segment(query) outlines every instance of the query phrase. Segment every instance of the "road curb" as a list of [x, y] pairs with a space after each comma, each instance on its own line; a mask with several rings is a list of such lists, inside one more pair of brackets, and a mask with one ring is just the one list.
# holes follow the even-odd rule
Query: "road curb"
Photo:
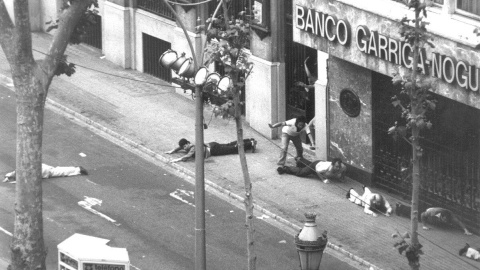
[[[132, 140], [92, 120], [87, 117], [64, 106], [48, 98], [47, 99], [47, 104], [53, 106], [60, 112], [62, 112], [67, 116], [73, 117], [82, 122], [117, 139], [147, 155], [152, 157], [181, 172], [191, 177], [195, 178], [195, 173], [188, 169], [175, 163], [171, 163], [167, 158], [160, 154], [156, 153], [143, 145]], [[368, 267], [369, 270], [382, 270], [382, 269], [333, 243], [328, 242], [327, 247], [340, 253], [361, 265]], [[298, 231], [302, 228], [296, 224], [278, 215], [259, 205], [254, 203], [254, 208], [258, 210], [262, 213], [295, 230]], [[205, 187], [206, 189], [210, 188], [216, 191], [224, 194], [242, 203], [246, 200], [241, 196], [226, 189], [207, 179], [205, 179]], [[0, 73], [0, 83], [13, 91], [13, 82], [11, 78]]]

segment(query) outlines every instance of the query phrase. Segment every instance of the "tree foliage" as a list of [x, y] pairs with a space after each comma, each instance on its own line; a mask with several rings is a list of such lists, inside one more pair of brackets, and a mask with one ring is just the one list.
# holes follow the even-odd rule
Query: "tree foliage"
[[237, 18], [230, 16], [228, 12], [227, 1], [222, 1], [223, 13], [207, 20], [205, 24], [210, 26], [201, 25], [197, 27], [197, 31], [203, 31], [206, 36], [207, 43], [204, 52], [204, 59], [203, 63], [207, 66], [215, 62], [222, 65], [225, 73], [229, 77], [230, 82], [228, 88], [223, 91], [215, 87], [203, 87], [204, 95], [224, 97], [228, 100], [219, 107], [218, 111], [224, 118], [233, 116], [236, 124], [238, 148], [239, 156], [244, 180], [245, 194], [245, 210], [246, 214], [245, 225], [247, 232], [247, 248], [248, 270], [256, 270], [256, 260], [254, 240], [254, 234], [255, 230], [254, 225], [253, 203], [252, 184], [249, 175], [243, 140], [243, 130], [242, 126], [240, 94], [245, 85], [245, 81], [253, 69], [253, 63], [249, 61], [249, 52], [247, 49], [250, 43], [250, 23], [245, 11], [240, 12]]
[[[83, 14], [78, 23], [75, 27], [69, 39], [69, 43], [74, 45], [82, 43], [87, 35], [88, 29], [92, 26], [98, 23], [97, 21], [98, 17], [98, 2], [94, 1], [90, 7]], [[62, 56], [56, 70], [54, 75], [59, 76], [63, 74], [70, 76], [75, 73], [75, 64], [67, 62], [67, 56]], [[56, 19], [54, 22], [53, 20], [46, 22], [48, 26], [46, 30], [48, 32], [58, 29], [60, 20]], [[61, 9], [62, 11], [66, 10], [71, 7], [71, 1], [64, 1]]]
[[[431, 122], [427, 117], [427, 113], [435, 110], [437, 102], [431, 94], [431, 89], [432, 81], [427, 79], [412, 78], [411, 74], [404, 74], [398, 72], [393, 74], [392, 81], [393, 85], [400, 85], [401, 91], [396, 95], [391, 98], [392, 105], [396, 108], [400, 109], [403, 123], [396, 122], [395, 125], [389, 128], [388, 133], [392, 135], [394, 139], [400, 138], [411, 140], [411, 131], [413, 127], [418, 128], [422, 130], [426, 128], [429, 129], [433, 126]], [[410, 9], [413, 8], [416, 12], [420, 12], [424, 15], [410, 20], [406, 15], [401, 20], [400, 34], [404, 42], [408, 42], [413, 48], [417, 50], [427, 45], [434, 48], [433, 39], [427, 31], [426, 27], [429, 23], [423, 20], [427, 17], [426, 8], [428, 3], [417, 0], [412, 0], [407, 3], [400, 1], [406, 4]], [[419, 155], [423, 152], [420, 148]], [[420, 68], [417, 68], [417, 72], [420, 72]], [[413, 52], [409, 52], [412, 57]]]
[[407, 243], [406, 239], [410, 238], [409, 234], [407, 232], [402, 235], [397, 231], [398, 232], [394, 234], [393, 233], [392, 238], [398, 238], [396, 242], [395, 241], [394, 246], [402, 256], [404, 252], [410, 266], [412, 269], [416, 269], [420, 267], [420, 255], [424, 254], [422, 250], [422, 246], [421, 244], [413, 245], [411, 243]]
[[[200, 25], [196, 28], [198, 32], [202, 32], [206, 35], [207, 45], [204, 50], [204, 59], [203, 64], [207, 66], [215, 62], [223, 66], [225, 74], [233, 75], [238, 74], [238, 80], [225, 91], [220, 91], [215, 87], [204, 87], [204, 94], [207, 96], [206, 101], [220, 106], [219, 110], [223, 117], [233, 116], [233, 110], [228, 110], [229, 100], [231, 100], [235, 91], [240, 91], [245, 85], [245, 80], [251, 72], [253, 68], [253, 63], [248, 61], [249, 53], [248, 49], [250, 42], [250, 23], [244, 10], [238, 14], [239, 18], [232, 17], [225, 20], [224, 14], [214, 18], [207, 19], [206, 24]], [[205, 27], [211, 23], [210, 29]]]
[[401, 255], [404, 251], [411, 269], [420, 269], [420, 256], [422, 252], [417, 233], [418, 227], [418, 210], [421, 178], [420, 177], [420, 159], [424, 153], [420, 143], [420, 135], [421, 131], [427, 128], [431, 128], [432, 124], [427, 118], [427, 113], [433, 111], [436, 106], [436, 101], [430, 93], [432, 80], [419, 77], [421, 70], [418, 66], [419, 56], [422, 50], [425, 46], [429, 46], [433, 47], [432, 38], [427, 32], [426, 26], [429, 24], [425, 20], [427, 13], [426, 7], [432, 3], [426, 0], [401, 0], [397, 1], [406, 4], [409, 9], [413, 9], [414, 15], [413, 19], [405, 17], [400, 20], [401, 26], [399, 31], [403, 41], [411, 45], [412, 49], [409, 56], [412, 60], [412, 66], [411, 70], [401, 70], [393, 75], [392, 84], [401, 86], [401, 91], [392, 98], [392, 104], [395, 108], [399, 108], [401, 112], [402, 122], [395, 122], [394, 126], [388, 128], [388, 134], [392, 135], [394, 139], [402, 138], [410, 144], [412, 148], [411, 166], [412, 182], [411, 232], [411, 240], [408, 244], [404, 237], [394, 245], [398, 250]]

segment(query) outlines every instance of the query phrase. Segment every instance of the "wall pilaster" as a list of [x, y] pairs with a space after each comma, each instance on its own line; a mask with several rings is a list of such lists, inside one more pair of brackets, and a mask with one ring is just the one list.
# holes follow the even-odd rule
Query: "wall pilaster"
[[132, 48], [131, 43], [132, 43], [131, 36], [131, 26], [130, 9], [128, 6], [128, 1], [120, 1], [106, 1], [104, 6], [103, 31], [102, 35], [103, 43], [103, 50], [107, 59], [112, 62], [125, 68], [132, 68], [132, 56], [131, 52]]
[[247, 80], [246, 87], [246, 119], [250, 126], [262, 134], [270, 138], [274, 139], [278, 137], [278, 129], [270, 129], [267, 123], [274, 123], [285, 120], [285, 87], [283, 78], [285, 77], [285, 63], [271, 62], [255, 56], [250, 56], [249, 60], [255, 64], [254, 68]]

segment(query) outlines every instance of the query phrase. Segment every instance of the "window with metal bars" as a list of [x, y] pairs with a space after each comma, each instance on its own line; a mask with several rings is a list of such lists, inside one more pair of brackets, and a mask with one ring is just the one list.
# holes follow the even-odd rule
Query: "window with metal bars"
[[432, 0], [435, 4], [443, 6], [443, 8], [452, 9], [450, 13], [454, 12], [463, 15], [471, 16], [472, 15], [476, 16], [480, 16], [480, 0], [456, 0], [454, 6], [447, 6], [445, 2], [445, 0]]
[[138, 0], [138, 8], [155, 14], [166, 18], [171, 20], [175, 20], [175, 15], [174, 15], [163, 1], [155, 0]]
[[456, 9], [462, 11], [464, 11], [468, 13], [473, 14], [477, 16], [480, 16], [480, 0], [457, 0], [456, 3]]
[[102, 17], [98, 15], [92, 15], [95, 19], [95, 24], [90, 25], [86, 30], [86, 34], [83, 38], [82, 42], [89, 45], [99, 49], [102, 49]]
[[171, 44], [168, 42], [149, 35], [144, 33], [142, 33], [143, 52], [144, 72], [159, 78], [170, 83], [172, 79], [172, 71], [169, 69], [162, 68], [158, 61], [161, 55], [166, 51], [171, 48]]
[[[251, 10], [253, 0], [237, 0], [235, 1], [230, 1], [228, 4], [229, 15], [235, 17], [233, 18], [238, 18], [241, 11], [247, 11], [248, 14]], [[220, 1], [210, 1], [208, 5], [208, 14], [211, 16], [214, 12], [219, 2]], [[221, 8], [220, 7], [219, 13], [223, 15], [223, 12]]]

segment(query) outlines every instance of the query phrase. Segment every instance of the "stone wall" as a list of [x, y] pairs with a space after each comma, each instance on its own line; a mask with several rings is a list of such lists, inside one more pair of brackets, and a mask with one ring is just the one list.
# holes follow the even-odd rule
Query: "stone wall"
[[[330, 157], [338, 157], [345, 161], [345, 163], [369, 173], [373, 171], [372, 150], [372, 94], [371, 89], [372, 81], [371, 71], [335, 57], [331, 57], [328, 62], [329, 90], [329, 116]], [[361, 108], [359, 116], [351, 117], [344, 112], [340, 105], [339, 95], [344, 88], [348, 88], [358, 95], [361, 104]]]

